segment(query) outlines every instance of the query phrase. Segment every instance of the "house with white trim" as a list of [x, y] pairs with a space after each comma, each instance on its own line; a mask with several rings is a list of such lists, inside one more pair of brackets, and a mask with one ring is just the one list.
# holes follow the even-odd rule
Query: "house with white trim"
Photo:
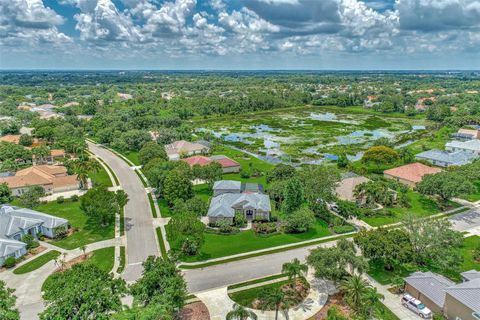
[[11, 256], [17, 258], [19, 258], [27, 253], [26, 244], [20, 240], [26, 235], [30, 235], [37, 239], [39, 235], [43, 235], [49, 238], [54, 238], [61, 233], [65, 232], [68, 228], [68, 220], [43, 213], [34, 210], [7, 205], [0, 205], [0, 266], [3, 265], [6, 259]]

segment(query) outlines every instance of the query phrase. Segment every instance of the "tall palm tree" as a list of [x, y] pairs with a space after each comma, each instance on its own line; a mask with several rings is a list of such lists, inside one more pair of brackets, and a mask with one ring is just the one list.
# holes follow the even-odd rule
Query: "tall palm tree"
[[361, 312], [366, 302], [365, 300], [365, 296], [367, 292], [370, 287], [369, 283], [359, 275], [353, 275], [345, 279], [341, 283], [341, 289], [344, 293], [346, 302], [357, 312]]
[[282, 273], [286, 273], [288, 277], [291, 282], [292, 287], [295, 285], [297, 277], [301, 276], [307, 273], [308, 269], [308, 267], [306, 264], [302, 264], [296, 257], [292, 262], [288, 262], [283, 264], [282, 267]]
[[236, 303], [232, 306], [233, 310], [227, 313], [226, 318], [226, 320], [246, 320], [248, 319], [257, 320], [257, 316], [253, 311], [249, 310], [242, 306]]
[[384, 299], [384, 296], [377, 291], [377, 288], [373, 287], [368, 287], [365, 293], [363, 298], [365, 302], [365, 314], [371, 316], [375, 307], [375, 306], [379, 301]]
[[259, 299], [261, 302], [261, 307], [262, 311], [274, 309], [275, 311], [275, 320], [279, 319], [278, 318], [278, 314], [279, 310], [282, 308], [282, 304], [286, 299], [285, 294], [280, 288], [277, 288], [273, 289], [269, 289], [271, 290], [266, 289], [259, 293]]

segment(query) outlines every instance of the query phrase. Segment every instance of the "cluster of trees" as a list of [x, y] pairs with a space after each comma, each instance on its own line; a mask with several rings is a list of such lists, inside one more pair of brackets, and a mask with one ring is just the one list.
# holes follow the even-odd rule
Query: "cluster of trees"
[[[123, 279], [114, 278], [112, 274], [102, 270], [93, 264], [83, 263], [75, 265], [70, 269], [53, 274], [44, 285], [44, 293], [43, 298], [47, 307], [40, 315], [40, 319], [106, 319], [127, 320], [174, 319], [175, 314], [183, 307], [187, 293], [185, 282], [174, 261], [151, 256], [143, 264], [144, 270], [141, 278], [136, 282], [128, 287]], [[4, 304], [6, 311], [11, 310], [12, 315], [16, 312], [13, 308], [14, 301], [10, 293], [10, 298], [1, 300], [0, 307], [0, 315]], [[130, 293], [134, 300], [131, 308], [122, 305], [121, 298]], [[12, 316], [9, 320], [18, 319]], [[3, 288], [0, 287], [0, 295]]]
[[412, 216], [407, 216], [403, 223], [402, 228], [389, 230], [385, 229], [381, 229], [370, 231], [363, 231], [357, 234], [354, 238], [355, 243], [362, 249], [362, 252], [365, 257], [383, 266], [385, 270], [393, 272], [400, 270], [401, 268], [412, 269], [428, 266], [433, 267], [441, 272], [452, 273], [457, 272], [462, 262], [462, 258], [457, 249], [462, 244], [463, 238], [462, 233], [452, 230], [448, 220], [438, 219], [417, 219]]
[[6, 320], [20, 320], [19, 310], [16, 308], [16, 298], [14, 294], [14, 290], [6, 286], [5, 282], [0, 281], [0, 313], [1, 319]]
[[477, 187], [472, 183], [480, 179], [480, 160], [473, 163], [455, 168], [448, 171], [443, 171], [439, 173], [425, 176], [420, 183], [416, 184], [416, 189], [421, 193], [427, 195], [438, 196], [444, 203], [451, 199], [458, 196], [471, 194], [477, 192]]
[[336, 246], [327, 248], [319, 247], [313, 250], [307, 258], [307, 262], [315, 271], [315, 276], [319, 278], [331, 280], [338, 286], [343, 293], [345, 301], [352, 309], [357, 319], [370, 319], [377, 311], [377, 306], [379, 301], [384, 298], [361, 276], [368, 269], [368, 261], [363, 257], [358, 255], [354, 243], [344, 239], [338, 241]]
[[293, 233], [299, 233], [307, 231], [315, 222], [317, 217], [326, 220], [330, 220], [330, 216], [325, 204], [335, 199], [334, 192], [336, 184], [340, 179], [339, 173], [333, 167], [319, 166], [304, 166], [302, 169], [298, 170], [288, 165], [280, 164], [267, 174], [267, 180], [270, 184], [267, 191], [270, 196], [275, 202], [276, 207], [284, 213], [283, 225], [286, 232]]
[[94, 220], [99, 222], [102, 226], [106, 226], [114, 222], [115, 216], [128, 202], [128, 196], [122, 189], [115, 192], [109, 191], [107, 187], [103, 186], [97, 186], [88, 190], [80, 199], [80, 207], [86, 215]]

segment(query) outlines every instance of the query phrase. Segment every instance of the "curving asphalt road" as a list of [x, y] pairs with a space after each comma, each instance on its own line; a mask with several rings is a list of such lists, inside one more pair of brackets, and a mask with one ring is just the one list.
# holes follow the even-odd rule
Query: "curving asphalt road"
[[152, 255], [159, 256], [159, 250], [148, 199], [146, 191], [137, 175], [131, 167], [119, 157], [110, 151], [92, 143], [88, 142], [88, 147], [91, 152], [104, 160], [116, 174], [122, 188], [129, 195], [129, 200], [124, 210], [125, 218], [126, 251], [127, 263], [125, 270], [122, 274], [122, 278], [129, 282], [137, 280], [141, 276], [142, 270], [142, 263], [148, 256]]

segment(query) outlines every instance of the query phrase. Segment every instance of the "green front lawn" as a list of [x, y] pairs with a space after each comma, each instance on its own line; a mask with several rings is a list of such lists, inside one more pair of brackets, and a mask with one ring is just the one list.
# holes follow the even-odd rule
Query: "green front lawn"
[[140, 165], [140, 161], [138, 155], [138, 151], [132, 151], [130, 152], [126, 152], [122, 153], [124, 156], [136, 165], [138, 166]]
[[240, 305], [248, 307], [252, 307], [252, 303], [258, 298], [260, 293], [264, 290], [271, 290], [275, 289], [280, 288], [286, 284], [290, 283], [289, 279], [273, 283], [262, 286], [256, 287], [233, 293], [229, 293], [229, 297], [234, 301]]
[[88, 264], [92, 264], [97, 266], [100, 269], [107, 272], [111, 272], [113, 268], [114, 264], [115, 255], [114, 252], [115, 247], [106, 247], [108, 248], [99, 249], [92, 252], [92, 256], [86, 261], [84, 263]]
[[14, 269], [13, 273], [16, 274], [22, 274], [30, 272], [36, 270], [57, 257], [61, 254], [59, 251], [53, 250], [33, 259], [21, 266], [15, 269]]
[[[472, 236], [464, 239], [463, 246], [457, 249], [463, 258], [463, 263], [460, 265], [458, 273], [444, 273], [443, 275], [453, 280], [460, 281], [460, 273], [466, 271], [472, 270], [472, 269], [480, 271], [480, 263], [473, 260], [473, 250], [478, 247], [480, 247], [480, 236]], [[398, 275], [402, 277], [406, 277], [415, 270], [410, 270], [400, 267], [392, 271], [386, 271], [381, 264], [371, 261], [370, 260], [368, 274], [381, 284], [387, 284], [391, 283], [393, 278]], [[438, 272], [434, 266], [428, 266], [424, 268], [418, 270], [420, 271], [429, 271]]]
[[100, 170], [97, 172], [89, 172], [88, 175], [91, 179], [93, 184], [96, 185], [100, 185], [100, 184], [106, 187], [112, 187], [113, 185], [111, 180], [107, 172], [104, 167], [100, 165]]
[[[366, 222], [372, 226], [380, 226], [400, 222], [404, 218], [407, 213], [411, 213], [418, 217], [427, 217], [434, 214], [440, 213], [441, 211], [437, 203], [432, 199], [412, 190], [409, 190], [407, 194], [410, 200], [411, 206], [410, 208], [403, 208], [399, 207], [386, 209], [394, 214], [394, 216], [390, 217], [381, 216], [377, 217], [366, 217], [361, 220]], [[458, 207], [458, 204], [451, 202], [452, 207]]]
[[[251, 230], [244, 231], [230, 235], [223, 235], [206, 232], [204, 235], [204, 242], [198, 255], [194, 256], [181, 256], [181, 260], [185, 262], [195, 262], [238, 254], [263, 249], [319, 238], [331, 235], [327, 225], [323, 220], [318, 220], [313, 228], [304, 233], [298, 234], [289, 234], [279, 233], [267, 236], [258, 236]], [[181, 250], [179, 241], [170, 241], [172, 249]], [[170, 232], [168, 224], [166, 227], [167, 233]]]
[[427, 137], [421, 139], [406, 147], [410, 150], [415, 154], [417, 154], [427, 150], [435, 149], [444, 150], [446, 144], [451, 138], [451, 134], [454, 132], [449, 127], [445, 126], [436, 131], [431, 135]]
[[63, 218], [68, 220], [72, 228], [79, 229], [71, 235], [63, 239], [57, 240], [52, 240], [52, 244], [65, 249], [74, 249], [86, 244], [114, 238], [114, 227], [113, 223], [107, 227], [102, 227], [97, 222], [89, 220], [88, 218], [80, 208], [80, 201], [74, 202], [66, 200], [62, 203], [58, 203], [55, 201], [42, 204], [34, 209], [35, 210]]

